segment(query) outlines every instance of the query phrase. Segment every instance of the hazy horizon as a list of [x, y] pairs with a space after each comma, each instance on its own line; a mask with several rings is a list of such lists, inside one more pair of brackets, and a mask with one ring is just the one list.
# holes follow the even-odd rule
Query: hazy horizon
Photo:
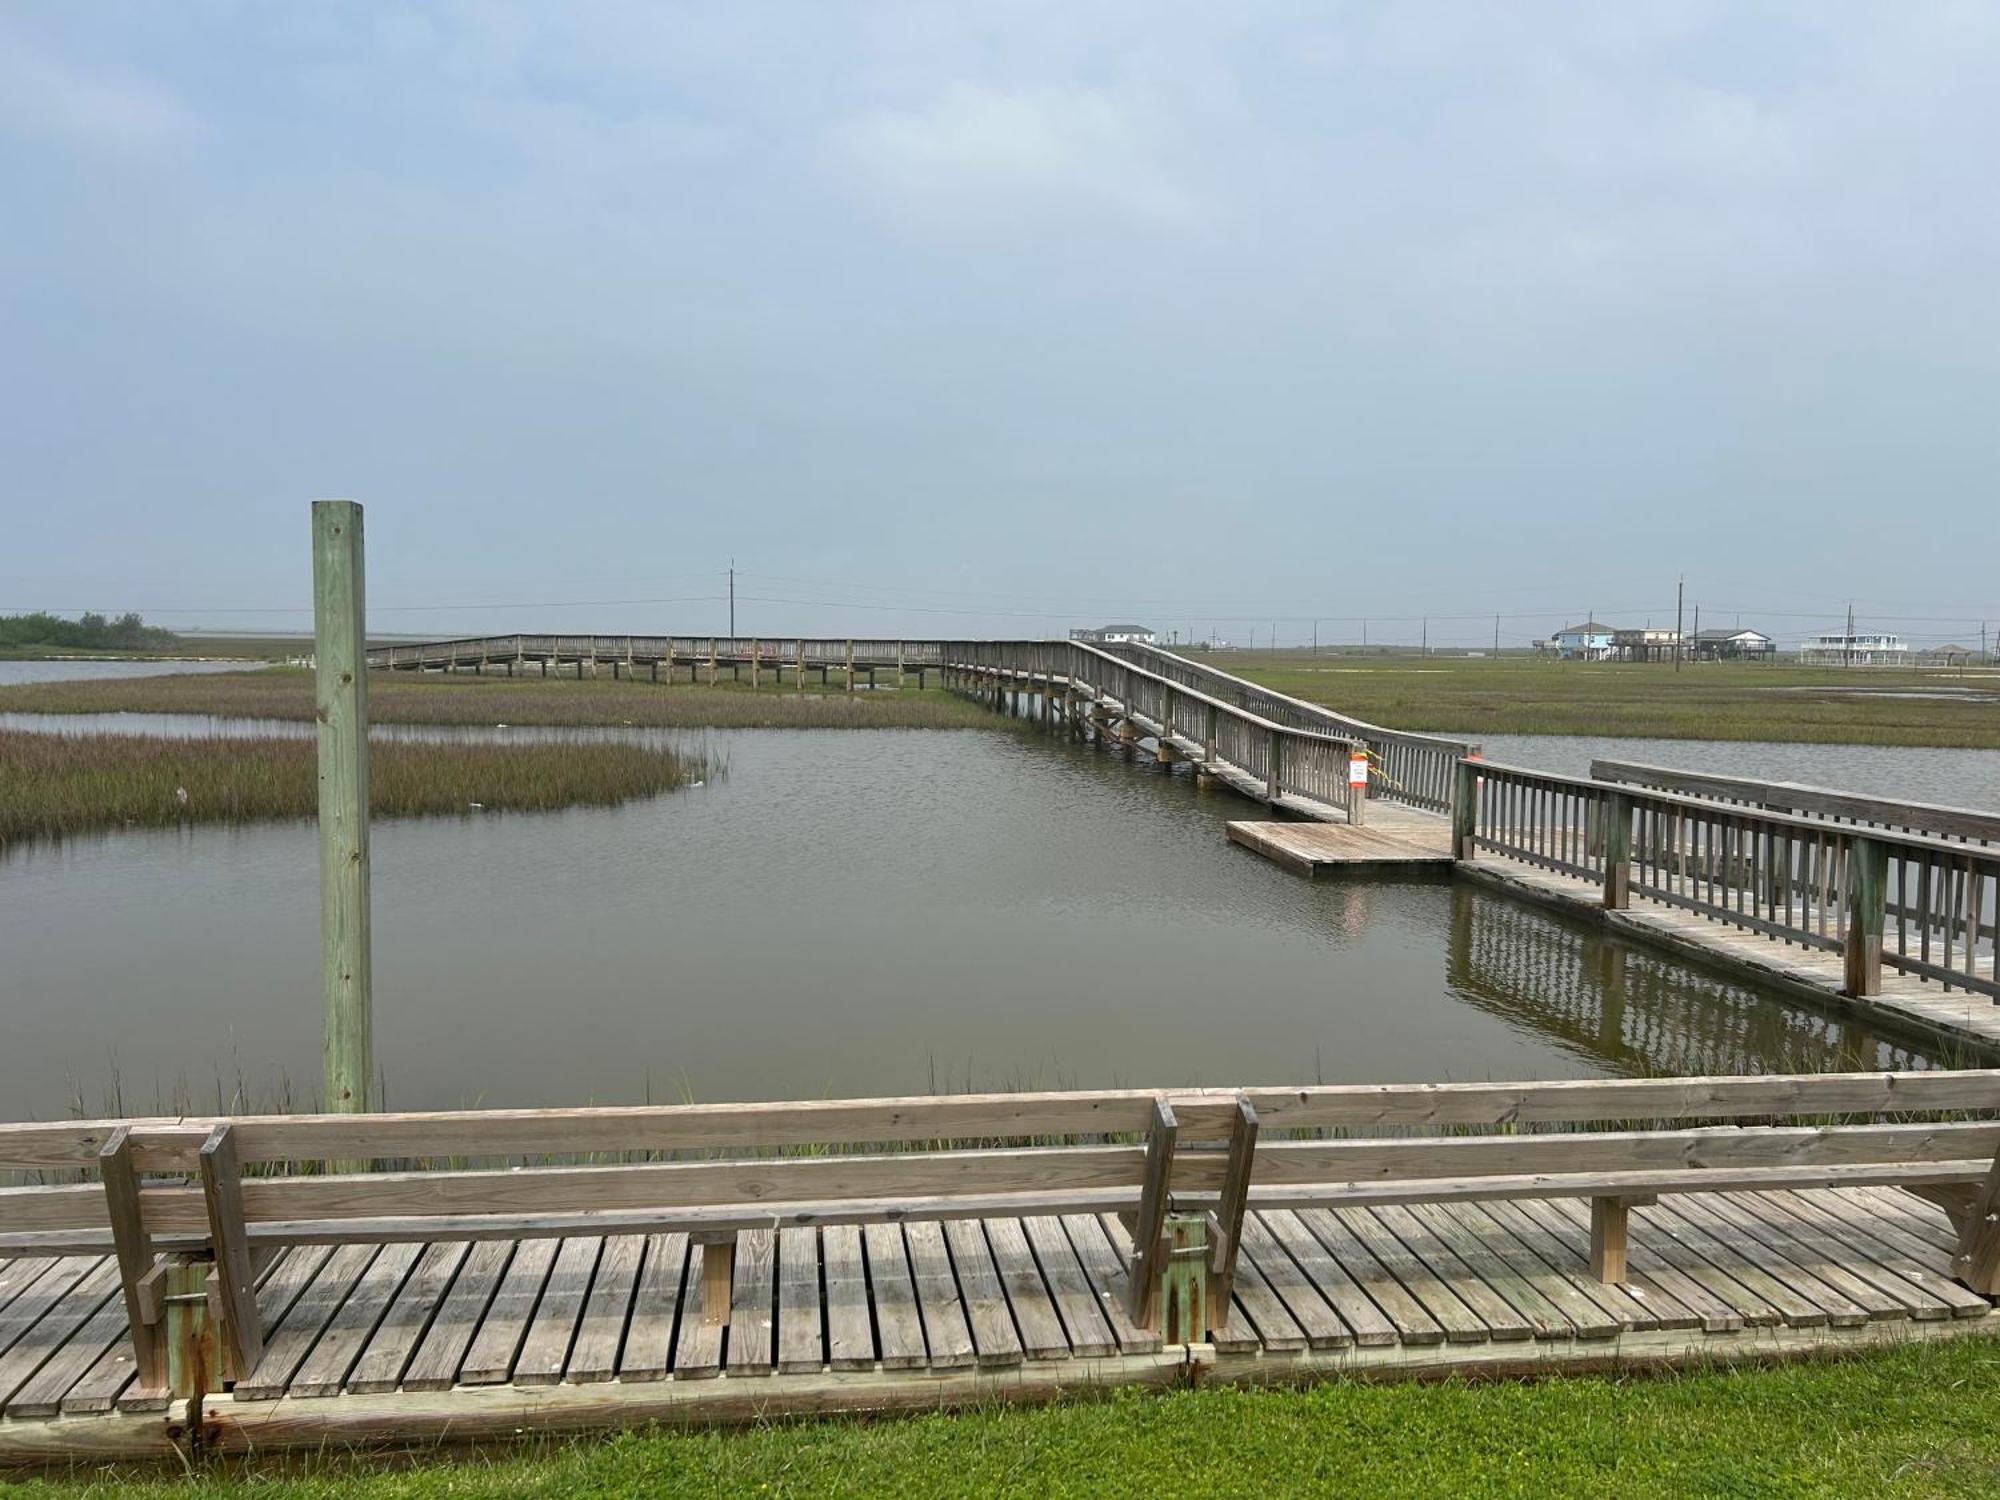
[[720, 633], [732, 561], [742, 633], [896, 636], [1049, 634], [1121, 620], [1230, 638], [1413, 643], [1513, 647], [1585, 618], [1671, 625], [1680, 576], [1705, 627], [1743, 623], [1788, 642], [1843, 623], [1977, 646], [1981, 621], [1998, 620], [2000, 203], [1989, 178], [2000, 127], [2000, 9], [1967, 5], [910, 5], [126, 4], [0, 10], [0, 321], [6, 502], [0, 612], [139, 609], [153, 623], [255, 632], [309, 627], [308, 501], [338, 495], [365, 503], [372, 628], [436, 637], [525, 629]]

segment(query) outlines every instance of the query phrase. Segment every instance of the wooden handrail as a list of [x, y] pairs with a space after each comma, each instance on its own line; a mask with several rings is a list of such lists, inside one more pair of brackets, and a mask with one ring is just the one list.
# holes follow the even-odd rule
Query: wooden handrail
[[2000, 812], [1918, 802], [1906, 802], [1807, 784], [1732, 776], [1616, 760], [1594, 759], [1590, 767], [1590, 778], [1692, 796], [1755, 804], [1768, 810], [1847, 821], [1984, 844], [2000, 842]]

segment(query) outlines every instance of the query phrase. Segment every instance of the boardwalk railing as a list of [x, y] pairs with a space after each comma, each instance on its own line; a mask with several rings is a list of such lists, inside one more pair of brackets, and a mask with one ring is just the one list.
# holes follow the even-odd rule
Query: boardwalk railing
[[1180, 756], [1191, 759], [1247, 794], [1273, 804], [1291, 802], [1299, 811], [1341, 810], [1352, 824], [1364, 822], [1366, 796], [1358, 795], [1370, 774], [1356, 738], [1280, 723], [1095, 646], [1069, 641], [970, 641], [943, 643], [947, 682], [971, 682], [997, 694], [1010, 690], [1043, 693], [1051, 706], [1064, 694], [1065, 711], [1074, 715], [1079, 701], [1111, 709]]
[[1612, 760], [1593, 759], [1589, 774], [1596, 779], [1862, 827], [1938, 837], [1986, 847], [2000, 847], [2000, 813], [1933, 804], [1900, 801], [1805, 784], [1721, 775]]
[[1366, 744], [1372, 765], [1369, 797], [1439, 812], [1450, 811], [1455, 761], [1480, 753], [1479, 744], [1445, 737], [1392, 730], [1344, 715], [1324, 706], [1287, 696], [1178, 654], [1141, 644], [1120, 644], [1105, 648], [1126, 660], [1188, 688], [1199, 690], [1262, 718], [1294, 728], [1313, 730]]
[[1662, 1194], [1899, 1184], [1943, 1204], [1960, 1230], [1955, 1273], [1977, 1292], [2000, 1291], [1999, 1071], [1010, 1094], [689, 1106], [0, 1124], [0, 1167], [95, 1178], [0, 1190], [0, 1252], [113, 1254], [141, 1386], [200, 1397], [207, 1348], [219, 1343], [223, 1381], [251, 1379], [264, 1349], [254, 1284], [265, 1258], [280, 1247], [684, 1234], [701, 1246], [699, 1317], [719, 1325], [745, 1309], [744, 1339], [770, 1329], [772, 1235], [825, 1232], [831, 1256], [836, 1225], [945, 1225], [969, 1219], [1072, 1214], [1124, 1215], [1130, 1247], [1103, 1286], [1138, 1327], [1160, 1327], [1167, 1342], [1195, 1342], [1230, 1321], [1230, 1290], [1249, 1210], [1567, 1198], [1591, 1200], [1591, 1271], [1607, 1283], [1625, 1280], [1626, 1210]]
[[769, 670], [777, 681], [793, 671], [802, 679], [809, 668], [820, 673], [889, 670], [919, 672], [934, 670], [940, 663], [940, 643], [935, 641], [873, 640], [837, 638], [543, 634], [517, 634], [375, 647], [368, 652], [368, 666], [379, 670], [446, 670], [462, 667], [524, 663], [608, 667], [614, 670], [681, 664], [693, 667]]
[[1956, 989], [2000, 997], [1995, 946], [1995, 902], [2000, 893], [2000, 849], [1699, 797], [1467, 760], [1460, 763], [1461, 802], [1454, 821], [1454, 852], [1463, 860], [1481, 851], [1601, 884], [1606, 907], [1625, 908], [1634, 894], [1789, 943], [1843, 953], [1848, 994], [1878, 995], [1884, 966]]

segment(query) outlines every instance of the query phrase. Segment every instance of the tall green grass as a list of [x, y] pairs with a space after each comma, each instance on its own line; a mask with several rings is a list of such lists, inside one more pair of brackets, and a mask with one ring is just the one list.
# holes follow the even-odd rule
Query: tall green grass
[[[57, 839], [105, 829], [217, 822], [239, 823], [312, 817], [317, 809], [316, 745], [305, 738], [179, 738], [89, 734], [69, 735], [0, 730], [0, 848], [19, 841]], [[387, 741], [371, 746], [371, 811], [385, 818], [495, 810], [546, 810], [579, 805], [610, 805], [678, 788], [709, 770], [707, 761], [672, 749], [613, 742], [569, 742], [505, 745]]]
[[[995, 717], [978, 705], [935, 688], [847, 692], [783, 686], [656, 684], [651, 681], [378, 673], [369, 677], [369, 712], [372, 722], [460, 726], [523, 725], [749, 728], [956, 728], [993, 725]], [[142, 712], [311, 721], [315, 713], [313, 676], [302, 669], [279, 668], [254, 671], [0, 685], [0, 712], [75, 713]]]

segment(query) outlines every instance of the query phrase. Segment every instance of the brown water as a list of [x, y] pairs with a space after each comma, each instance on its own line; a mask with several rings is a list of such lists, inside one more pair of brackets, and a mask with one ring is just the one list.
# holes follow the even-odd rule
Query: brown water
[[[619, 809], [390, 823], [375, 830], [376, 1048], [392, 1106], [822, 1096], [967, 1087], [1461, 1079], [1925, 1065], [1931, 1056], [1878, 1040], [1755, 987], [1705, 973], [1500, 896], [1441, 880], [1306, 882], [1224, 842], [1221, 823], [1255, 807], [1114, 754], [1007, 732], [761, 731], [707, 735], [729, 774], [702, 787]], [[246, 1081], [252, 1106], [309, 1105], [319, 1069], [315, 831], [303, 825], [114, 834], [0, 858], [0, 1119], [51, 1115], [70, 1104], [145, 1110], [185, 1096], [202, 1108]]]

